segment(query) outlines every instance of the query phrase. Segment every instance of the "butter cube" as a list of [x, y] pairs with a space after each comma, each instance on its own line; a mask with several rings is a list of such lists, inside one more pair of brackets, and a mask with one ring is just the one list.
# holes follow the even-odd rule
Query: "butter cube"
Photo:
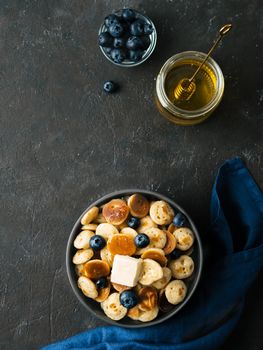
[[142, 259], [137, 259], [129, 256], [121, 255], [115, 255], [113, 262], [112, 270], [111, 275], [111, 282], [127, 286], [132, 287], [136, 286], [137, 283], [142, 269]]

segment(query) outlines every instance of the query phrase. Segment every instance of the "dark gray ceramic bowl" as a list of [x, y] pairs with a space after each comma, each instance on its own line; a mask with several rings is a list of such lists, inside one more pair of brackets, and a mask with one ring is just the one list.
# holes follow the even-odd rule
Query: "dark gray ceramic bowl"
[[[150, 191], [137, 189], [129, 189], [111, 193], [99, 199], [91, 204], [79, 218], [76, 222], [69, 237], [66, 253], [66, 264], [68, 277], [73, 290], [77, 297], [87, 310], [103, 321], [115, 325], [132, 328], [139, 328], [158, 324], [168, 319], [180, 311], [189, 300], [193, 294], [198, 284], [201, 274], [203, 259], [203, 253], [200, 238], [197, 230], [189, 215], [176, 203], [167, 197], [158, 193]], [[188, 225], [194, 233], [195, 237], [194, 249], [192, 255], [191, 255], [195, 263], [195, 270], [191, 277], [184, 280], [188, 289], [187, 295], [183, 302], [177, 305], [169, 312], [163, 313], [161, 311], [155, 320], [148, 322], [135, 321], [127, 317], [124, 318], [119, 321], [114, 321], [107, 317], [102, 310], [99, 303], [89, 298], [85, 297], [77, 285], [77, 276], [75, 270], [75, 265], [71, 262], [76, 250], [73, 245], [74, 240], [81, 229], [81, 224], [80, 222], [83, 215], [93, 206], [100, 206], [105, 203], [114, 198], [120, 198], [135, 193], [140, 193], [146, 196], [148, 199], [153, 200], [159, 199], [167, 202], [174, 208], [175, 212], [178, 211], [182, 212], [188, 219]]]

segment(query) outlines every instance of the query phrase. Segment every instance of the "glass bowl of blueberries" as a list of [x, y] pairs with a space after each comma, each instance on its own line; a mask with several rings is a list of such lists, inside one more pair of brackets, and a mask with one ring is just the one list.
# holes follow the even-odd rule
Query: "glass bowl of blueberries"
[[154, 50], [157, 42], [157, 33], [153, 21], [145, 15], [133, 9], [126, 8], [114, 12], [105, 17], [105, 19], [99, 30], [98, 41], [101, 50], [105, 57], [114, 64], [123, 67], [133, 67], [142, 63], [148, 59]]

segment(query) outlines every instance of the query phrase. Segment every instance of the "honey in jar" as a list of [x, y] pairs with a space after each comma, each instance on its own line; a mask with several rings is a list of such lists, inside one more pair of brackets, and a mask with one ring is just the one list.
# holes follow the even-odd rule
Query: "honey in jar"
[[193, 93], [190, 98], [177, 98], [176, 92], [180, 86], [180, 81], [186, 78], [190, 78], [201, 64], [206, 56], [204, 53], [193, 51], [186, 51], [173, 56], [163, 65], [158, 75], [156, 83], [156, 100], [157, 106], [162, 115], [174, 123], [182, 125], [193, 125], [201, 122], [208, 118], [219, 104], [222, 98], [224, 89], [224, 78], [221, 69], [210, 56], [198, 73], [195, 78], [195, 88]]

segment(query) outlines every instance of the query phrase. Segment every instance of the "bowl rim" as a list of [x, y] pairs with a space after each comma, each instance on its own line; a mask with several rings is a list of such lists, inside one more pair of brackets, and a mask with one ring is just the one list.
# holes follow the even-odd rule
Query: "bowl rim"
[[[147, 49], [141, 60], [137, 62], [127, 61], [123, 63], [117, 63], [112, 60], [107, 54], [105, 51], [104, 47], [103, 47], [99, 45], [99, 47], [104, 56], [106, 57], [108, 61], [117, 66], [126, 68], [130, 68], [135, 67], [145, 62], [152, 54], [155, 49], [157, 42], [157, 31], [155, 26], [152, 20], [148, 16], [137, 10], [133, 9], [133, 11], [137, 14], [139, 19], [142, 18], [152, 25], [153, 29], [153, 30], [152, 34], [148, 35], [151, 37], [151, 43]], [[100, 34], [105, 31], [106, 27], [104, 23], [104, 21], [100, 26], [98, 34]], [[121, 14], [119, 13], [125, 9], [126, 8], [123, 8], [118, 10], [114, 11], [114, 14]]]
[[[109, 324], [126, 328], [141, 328], [159, 324], [167, 320], [179, 312], [188, 302], [198, 286], [201, 276], [203, 265], [203, 249], [201, 240], [197, 228], [189, 215], [183, 208], [170, 198], [158, 192], [136, 188], [132, 189], [125, 189], [111, 192], [92, 202], [84, 211], [77, 220], [74, 225], [69, 236], [66, 249], [66, 270], [69, 281], [74, 293], [85, 308], [94, 316], [104, 322]], [[78, 287], [75, 281], [75, 276], [71, 273], [72, 265], [72, 261], [71, 250], [74, 239], [79, 229], [81, 219], [86, 212], [92, 207], [101, 204], [106, 201], [121, 196], [129, 195], [129, 194], [139, 193], [146, 196], [148, 195], [167, 202], [175, 209], [176, 208], [185, 215], [194, 232], [199, 252], [199, 261], [198, 268], [192, 288], [183, 301], [173, 310], [167, 313], [162, 319], [158, 319], [158, 317], [152, 321], [146, 322], [142, 322], [139, 324], [122, 324], [121, 321], [116, 321], [112, 320], [105, 315], [102, 316], [92, 309], [84, 299], [80, 296]]]

